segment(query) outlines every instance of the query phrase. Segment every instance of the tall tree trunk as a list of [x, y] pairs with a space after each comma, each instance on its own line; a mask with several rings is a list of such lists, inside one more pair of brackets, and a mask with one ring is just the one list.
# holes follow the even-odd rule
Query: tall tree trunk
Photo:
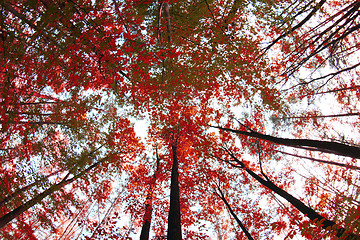
[[152, 205], [153, 195], [153, 190], [155, 186], [157, 176], [159, 169], [159, 164], [160, 160], [156, 149], [156, 159], [157, 157], [156, 165], [156, 169], [152, 178], [147, 195], [145, 203], [145, 212], [143, 218], [143, 224], [140, 237], [140, 240], [147, 240], [149, 239], [149, 235], [151, 223], [152, 209], [153, 209]]
[[16, 197], [23, 196], [24, 193], [28, 190], [45, 180], [54, 175], [60, 172], [62, 170], [58, 170], [53, 173], [49, 174], [46, 176], [42, 177], [39, 179], [30, 184], [16, 190], [8, 195], [0, 201], [0, 209], [8, 202], [12, 200], [13, 201], [14, 201]]
[[215, 190], [215, 192], [218, 196], [225, 204], [230, 213], [234, 218], [238, 224], [249, 240], [254, 240], [253, 238], [246, 227], [245, 227], [241, 221], [237, 216], [226, 199], [224, 195], [219, 186], [217, 186], [217, 190], [220, 192], [218, 194]]
[[268, 135], [262, 134], [252, 130], [248, 131], [244, 131], [213, 126], [211, 127], [217, 128], [221, 130], [236, 133], [242, 135], [253, 137], [264, 140], [283, 145], [298, 148], [304, 149], [304, 146], [308, 150], [318, 151], [335, 154], [337, 155], [360, 159], [360, 148], [353, 146], [340, 143], [336, 142], [332, 142], [316, 140], [306, 139], [292, 139], [275, 137]]
[[[251, 170], [246, 167], [243, 162], [236, 158], [236, 157], [229, 149], [225, 149], [235, 162], [236, 162], [240, 165], [236, 165], [232, 163], [228, 162], [233, 166], [244, 169], [245, 171], [261, 184], [279, 195], [291, 204], [302, 213], [311, 220], [315, 222], [321, 223], [321, 227], [324, 229], [331, 228], [337, 231], [335, 236], [340, 237], [344, 234], [346, 230], [338, 225], [333, 221], [329, 220], [318, 213], [313, 209], [309, 207], [299, 200], [284, 190], [275, 185], [270, 179], [265, 176], [266, 179], [264, 179]], [[347, 233], [345, 240], [360, 240], [360, 236], [352, 233]]]
[[71, 183], [83, 176], [88, 172], [93, 169], [97, 167], [101, 162], [105, 161], [108, 157], [106, 157], [93, 164], [73, 177], [69, 179], [68, 180], [69, 173], [65, 176], [63, 180], [58, 183], [53, 185], [49, 188], [43, 192], [37, 195], [33, 198], [32, 199], [13, 210], [6, 214], [0, 218], [0, 229], [4, 227], [6, 225], [11, 221], [26, 211], [30, 208], [39, 203], [45, 198], [55, 192], [59, 190], [66, 185]]
[[168, 226], [167, 239], [176, 240], [182, 240], [181, 227], [180, 202], [179, 191], [179, 186], [178, 175], [179, 177], [178, 168], [177, 146], [175, 144], [172, 146], [173, 160], [172, 170], [171, 177], [170, 202], [170, 206], [168, 218]]
[[[36, 180], [32, 183], [16, 190], [12, 193], [10, 193], [0, 201], [0, 209], [6, 204], [10, 201], [14, 201], [16, 197], [20, 197], [24, 196], [24, 193], [33, 187], [37, 185], [43, 181], [56, 174], [62, 171], [66, 171], [63, 169], [59, 169], [61, 170], [58, 170], [45, 176], [41, 176], [38, 180]], [[105, 145], [101, 145], [101, 146], [89, 152], [86, 157], [90, 157], [97, 151]], [[70, 172], [77, 167], [77, 164], [74, 164], [76, 165], [69, 169]], [[80, 159], [77, 161], [81, 161]]]

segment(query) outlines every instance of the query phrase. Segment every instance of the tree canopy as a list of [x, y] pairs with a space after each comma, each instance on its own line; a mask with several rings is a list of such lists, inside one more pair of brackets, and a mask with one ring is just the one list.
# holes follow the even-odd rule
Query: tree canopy
[[6, 0], [1, 2], [0, 35], [0, 238], [8, 239], [232, 239], [360, 239], [360, 188], [359, 184], [360, 154], [360, 72], [360, 1], [326, 0], [249, 0], [168, 0], [79, 0]]

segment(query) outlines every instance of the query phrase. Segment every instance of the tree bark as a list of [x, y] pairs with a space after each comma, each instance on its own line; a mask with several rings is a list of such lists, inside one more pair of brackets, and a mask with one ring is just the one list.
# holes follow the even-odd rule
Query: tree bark
[[275, 137], [268, 135], [262, 134], [252, 130], [250, 132], [219, 127], [213, 126], [211, 127], [217, 128], [221, 130], [236, 133], [242, 135], [253, 137], [264, 140], [283, 145], [298, 148], [308, 147], [308, 150], [318, 151], [335, 154], [337, 155], [360, 159], [360, 148], [358, 147], [348, 145], [340, 143], [316, 140], [306, 139], [292, 139]]
[[147, 240], [149, 239], [149, 235], [151, 223], [152, 212], [153, 208], [152, 206], [153, 194], [153, 190], [155, 186], [157, 176], [159, 169], [159, 162], [160, 160], [157, 153], [156, 154], [157, 161], [156, 164], [156, 169], [152, 178], [147, 195], [145, 203], [145, 212], [143, 218], [143, 224], [140, 237], [140, 240]]
[[168, 218], [168, 226], [167, 239], [176, 240], [182, 240], [181, 225], [180, 203], [179, 190], [179, 186], [178, 175], [179, 177], [178, 166], [177, 147], [175, 144], [172, 146], [173, 160], [172, 170], [171, 177], [170, 202], [170, 206]]
[[[284, 190], [277, 186], [271, 181], [268, 178], [264, 179], [251, 170], [246, 167], [243, 162], [236, 158], [234, 154], [228, 150], [226, 150], [229, 155], [239, 164], [238, 168], [242, 168], [250, 175], [261, 184], [274, 192], [279, 195], [287, 201], [307, 217], [314, 222], [321, 223], [321, 227], [324, 229], [331, 228], [336, 230], [336, 237], [342, 237], [346, 230], [336, 224], [336, 222], [329, 220], [318, 213], [313, 209], [307, 206], [302, 202]], [[360, 236], [352, 233], [347, 233], [345, 240], [360, 240]]]
[[49, 188], [43, 192], [37, 195], [33, 198], [32, 199], [13, 210], [6, 214], [0, 218], [0, 229], [19, 216], [30, 208], [39, 203], [45, 198], [55, 192], [59, 190], [66, 185], [71, 183], [78, 179], [91, 170], [98, 166], [101, 162], [105, 161], [108, 157], [106, 157], [101, 160], [93, 164], [73, 177], [69, 179], [67, 179], [70, 174], [70, 173], [67, 174], [63, 179], [63, 180], [58, 183], [53, 185]]

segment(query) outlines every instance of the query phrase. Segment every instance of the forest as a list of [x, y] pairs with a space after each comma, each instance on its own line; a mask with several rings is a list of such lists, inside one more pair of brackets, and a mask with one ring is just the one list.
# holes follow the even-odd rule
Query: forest
[[37, 240], [88, 240], [92, 239], [189, 240], [201, 239], [218, 240], [305, 240], [353, 240], [360, 238], [360, 0], [41, 0], [2, 0], [0, 25], [0, 239]]

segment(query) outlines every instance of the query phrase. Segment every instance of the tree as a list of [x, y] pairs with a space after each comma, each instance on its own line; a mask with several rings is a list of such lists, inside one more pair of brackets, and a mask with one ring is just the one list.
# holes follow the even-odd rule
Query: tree
[[168, 229], [167, 238], [170, 239], [182, 239], [181, 232], [181, 219], [180, 208], [181, 210], [180, 203], [179, 189], [178, 174], [179, 176], [178, 169], [178, 163], [177, 148], [177, 144], [175, 141], [171, 147], [172, 152], [173, 156], [173, 162], [171, 174], [170, 200], [170, 205], [168, 221]]
[[156, 169], [153, 175], [151, 182], [149, 183], [149, 187], [145, 203], [145, 210], [143, 219], [143, 223], [141, 231], [140, 238], [141, 240], [145, 240], [149, 239], [149, 235], [151, 222], [152, 213], [153, 205], [152, 207], [153, 202], [153, 198], [154, 190], [159, 169], [160, 159], [156, 148]]
[[219, 186], [216, 187], [218, 188], [214, 190], [216, 191], [215, 193], [224, 203], [226, 206], [228, 210], [234, 218], [245, 234], [249, 240], [253, 240], [253, 238], [241, 221], [237, 216], [233, 210], [232, 209], [225, 197], [225, 196], [221, 190]]
[[265, 179], [264, 179], [246, 167], [244, 163], [239, 160], [231, 151], [225, 148], [225, 151], [230, 155], [232, 159], [237, 164], [234, 164], [229, 161], [228, 162], [233, 166], [244, 169], [251, 176], [264, 186], [270, 189], [284, 198], [288, 201], [297, 209], [301, 212], [307, 217], [311, 220], [316, 222], [320, 222], [320, 226], [325, 229], [333, 228], [336, 232], [336, 237], [341, 237], [345, 234], [345, 239], [360, 239], [360, 236], [352, 233], [346, 233], [346, 229], [338, 226], [334, 221], [329, 220], [322, 216], [312, 209], [306, 206], [306, 205], [296, 198], [282, 189], [278, 187], [264, 174]]
[[80, 177], [83, 177], [85, 173], [89, 172], [90, 170], [94, 168], [107, 158], [99, 161], [93, 164], [83, 171], [77, 174], [73, 177], [72, 178], [68, 178], [70, 174], [70, 172], [58, 183], [53, 185], [49, 188], [43, 192], [39, 194], [29, 201], [20, 206], [8, 213], [4, 215], [0, 218], [0, 228], [4, 227], [7, 224], [12, 220], [17, 217], [30, 208], [37, 204], [43, 199], [54, 192], [57, 191], [66, 185], [71, 183]]
[[304, 148], [310, 150], [320, 151], [354, 158], [360, 158], [360, 148], [358, 147], [340, 143], [314, 140], [306, 139], [292, 139], [280, 138], [267, 135], [259, 133], [249, 128], [245, 127], [248, 131], [243, 131], [220, 127], [214, 127], [226, 131], [227, 131], [247, 136], [253, 137], [264, 140], [270, 141], [274, 143], [280, 144], [293, 147]]
[[[309, 240], [318, 237], [357, 239], [360, 227], [357, 220], [359, 207], [358, 166], [359, 152], [357, 131], [359, 132], [358, 101], [359, 1], [321, 0], [244, 1], [234, 0], [158, 1], [90, 1], [24, 0], [1, 2], [0, 27], [1, 70], [0, 75], [0, 191], [1, 217], [13, 220], [2, 228], [0, 235], [5, 239], [85, 238], [113, 239], [142, 238], [200, 239], [211, 238], [226, 239], [248, 237], [256, 239], [290, 238], [301, 236]], [[147, 136], [139, 139], [134, 130], [134, 121], [137, 128], [146, 121]], [[222, 185], [218, 197], [213, 194], [214, 178]], [[106, 161], [87, 171], [96, 161], [107, 157]], [[232, 219], [245, 227], [245, 232], [240, 231]], [[299, 155], [312, 161], [299, 161]], [[226, 152], [213, 146], [225, 146]]]

